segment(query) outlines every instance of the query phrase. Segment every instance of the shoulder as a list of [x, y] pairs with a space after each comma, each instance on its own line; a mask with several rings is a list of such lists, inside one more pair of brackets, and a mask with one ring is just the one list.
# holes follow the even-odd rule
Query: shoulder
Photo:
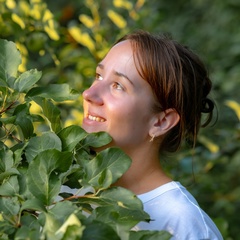
[[140, 195], [139, 197], [142, 201], [144, 206], [144, 210], [150, 215], [151, 220], [150, 224], [145, 224], [145, 228], [147, 225], [149, 230], [166, 230], [175, 235], [179, 235], [179, 238], [175, 239], [182, 239], [183, 236], [187, 237], [187, 239], [201, 239], [223, 239], [221, 238], [207, 238], [212, 235], [219, 234], [218, 230], [213, 222], [209, 217], [199, 206], [197, 202], [193, 196], [179, 183], [175, 182], [172, 182], [164, 186], [156, 189], [146, 194]]
[[158, 217], [165, 217], [165, 219], [179, 219], [183, 220], [186, 219], [194, 219], [203, 220], [203, 213], [194, 197], [179, 183], [175, 182], [171, 182], [152, 191], [144, 195], [146, 196], [139, 196], [143, 203], [145, 211], [149, 212], [150, 216]]

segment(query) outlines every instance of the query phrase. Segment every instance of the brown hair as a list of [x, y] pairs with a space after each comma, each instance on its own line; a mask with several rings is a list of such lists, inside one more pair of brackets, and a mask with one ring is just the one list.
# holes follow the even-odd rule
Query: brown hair
[[207, 117], [202, 125], [204, 127], [208, 125], [211, 120], [214, 107], [214, 102], [207, 97], [211, 89], [212, 85], [211, 81], [208, 76], [208, 72], [199, 57], [186, 47], [180, 44], [166, 36], [155, 36], [143, 31], [138, 31], [134, 33], [126, 35], [118, 41], [130, 40], [133, 47], [134, 55], [134, 60], [139, 67], [138, 71], [142, 78], [146, 80], [150, 85], [158, 103], [154, 108], [154, 111], [163, 111], [172, 108], [176, 110], [180, 117], [179, 123], [171, 130], [167, 133], [161, 145], [160, 150], [170, 152], [174, 152], [178, 150], [183, 140], [184, 139], [193, 146], [195, 146], [198, 131], [201, 125], [201, 119], [202, 113], [206, 113]]

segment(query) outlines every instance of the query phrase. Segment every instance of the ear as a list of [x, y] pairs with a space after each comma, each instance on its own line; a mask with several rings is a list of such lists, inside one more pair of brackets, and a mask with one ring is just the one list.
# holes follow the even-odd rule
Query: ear
[[174, 109], [168, 109], [166, 110], [156, 114], [153, 119], [152, 125], [149, 131], [149, 135], [157, 137], [165, 134], [166, 133], [175, 126], [176, 126], [180, 119], [180, 117], [176, 110]]

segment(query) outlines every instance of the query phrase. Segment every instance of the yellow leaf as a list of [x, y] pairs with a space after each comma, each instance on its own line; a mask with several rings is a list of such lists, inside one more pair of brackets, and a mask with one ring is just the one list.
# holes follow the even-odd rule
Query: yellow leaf
[[97, 55], [99, 59], [103, 59], [106, 55], [109, 50], [109, 48], [105, 47], [107, 48], [104, 48], [98, 51], [97, 54]]
[[134, 9], [130, 11], [129, 14], [132, 19], [137, 20], [139, 19], [139, 16], [135, 10]]
[[204, 169], [207, 173], [209, 171], [213, 168], [214, 164], [211, 162], [209, 162], [205, 165]]
[[126, 208], [124, 204], [121, 202], [119, 201], [117, 202], [118, 206], [125, 208]]
[[71, 35], [76, 41], [84, 46], [86, 46], [91, 52], [95, 50], [95, 47], [94, 42], [91, 38], [88, 33], [82, 33], [80, 29], [78, 27], [74, 26], [73, 26], [69, 28], [69, 32]]
[[240, 104], [235, 101], [231, 100], [228, 100], [224, 103], [233, 110], [236, 114], [240, 122]]
[[107, 14], [108, 16], [115, 25], [119, 28], [125, 28], [127, 24], [123, 17], [114, 11], [112, 10], [108, 10]]
[[13, 13], [12, 16], [12, 20], [16, 23], [23, 29], [25, 28], [25, 23], [23, 21], [17, 14]]
[[83, 113], [77, 110], [72, 110], [71, 113], [72, 118], [65, 121], [64, 126], [65, 127], [72, 125], [80, 125], [82, 123], [84, 115], [83, 117]]
[[27, 66], [26, 68], [27, 62], [27, 58], [24, 56], [22, 56], [22, 63], [19, 65], [18, 70], [19, 72], [23, 72], [27, 71]]
[[30, 7], [28, 3], [24, 1], [20, 1], [19, 4], [19, 8], [21, 12], [22, 12], [27, 16], [28, 16], [30, 11]]
[[83, 226], [82, 225], [80, 221], [76, 216], [75, 214], [71, 214], [68, 218], [63, 224], [56, 232], [55, 234], [58, 235], [58, 234], [63, 235], [66, 231], [69, 226], [73, 226], [74, 225], [80, 227], [82, 231], [83, 231], [85, 227]]
[[96, 42], [101, 43], [102, 43], [103, 39], [101, 34], [96, 33], [94, 37], [96, 41]]
[[27, 61], [28, 51], [26, 47], [24, 47], [26, 46], [20, 43], [21, 42], [16, 42], [16, 45], [20, 52], [22, 56], [22, 61], [18, 68], [19, 72], [25, 72], [27, 69], [26, 64], [27, 66]]
[[[45, 49], [44, 51], [43, 49], [39, 51], [39, 55], [42, 56], [46, 55], [45, 54]], [[56, 65], [58, 65], [57, 63]]]
[[56, 41], [59, 40], [60, 36], [59, 38], [59, 35], [54, 28], [50, 28], [49, 26], [44, 26], [44, 29], [45, 31], [51, 39]]
[[26, 47], [24, 47], [26, 46], [17, 41], [16, 44], [16, 45], [19, 50], [21, 54], [22, 55], [27, 56], [28, 55], [28, 51]]
[[90, 7], [94, 5], [95, 4], [93, 0], [86, 0], [85, 2], [86, 6]]
[[145, 1], [146, 0], [138, 0], [136, 4], [136, 8], [138, 9], [142, 7], [144, 5]]
[[91, 29], [92, 28], [93, 28], [95, 24], [94, 23], [93, 19], [88, 16], [84, 14], [81, 14], [79, 17], [79, 19], [86, 27]]
[[215, 153], [219, 152], [219, 146], [217, 145], [207, 138], [203, 136], [199, 136], [199, 139], [198, 139], [204, 146], [208, 148], [210, 152]]
[[128, 10], [132, 9], [133, 6], [131, 2], [124, 0], [114, 0], [113, 3], [115, 7], [120, 8], [124, 8]]
[[55, 28], [55, 23], [53, 19], [49, 19], [48, 22], [49, 27], [53, 29]]
[[74, 26], [73, 26], [68, 29], [70, 34], [71, 34], [71, 35], [77, 42], [81, 42], [81, 37], [82, 33], [80, 29], [78, 27]]
[[29, 2], [34, 3], [41, 3], [41, 0], [32, 0]]
[[6, 0], [6, 6], [10, 9], [14, 9], [16, 6], [16, 2], [13, 0]]
[[44, 12], [42, 21], [44, 22], [48, 22], [46, 21], [53, 19], [53, 15], [51, 11], [47, 9], [44, 11]]
[[42, 112], [41, 108], [38, 104], [33, 101], [29, 102], [31, 103], [30, 109], [29, 110], [31, 114], [37, 114]]
[[30, 12], [30, 16], [36, 20], [40, 20], [41, 18], [41, 9], [39, 5], [35, 4], [31, 10]]

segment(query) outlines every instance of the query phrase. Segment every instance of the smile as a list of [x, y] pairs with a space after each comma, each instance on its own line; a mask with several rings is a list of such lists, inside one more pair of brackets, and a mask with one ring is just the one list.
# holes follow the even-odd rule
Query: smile
[[92, 121], [103, 122], [107, 121], [106, 120], [102, 118], [97, 116], [93, 116], [89, 114], [87, 114], [87, 118]]

